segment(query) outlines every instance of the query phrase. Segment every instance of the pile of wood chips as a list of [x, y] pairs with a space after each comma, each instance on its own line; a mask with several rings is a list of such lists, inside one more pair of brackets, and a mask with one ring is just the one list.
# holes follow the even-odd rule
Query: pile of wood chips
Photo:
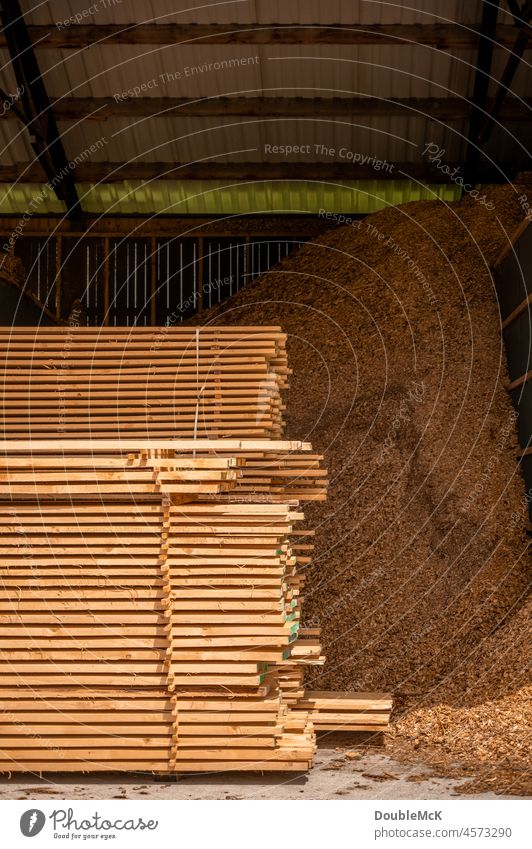
[[390, 742], [392, 751], [406, 757], [421, 756], [443, 772], [476, 776], [475, 787], [511, 793], [530, 792], [530, 689], [527, 693], [526, 663], [530, 645], [526, 604], [529, 562], [524, 482], [515, 459], [518, 447], [494, 286], [489, 267], [524, 216], [517, 196], [532, 189], [531, 175], [523, 175], [514, 186], [489, 187], [484, 204], [470, 197], [458, 203], [418, 202], [391, 208], [331, 231], [290, 257], [217, 309], [202, 315], [202, 324], [280, 324], [289, 335], [288, 350], [293, 373], [288, 399], [288, 434], [311, 440], [316, 450], [324, 453], [332, 481], [327, 502], [305, 508], [310, 527], [316, 528], [316, 553], [308, 572], [305, 610], [308, 627], [321, 626], [327, 663], [308, 680], [310, 689], [393, 690], [398, 707]]

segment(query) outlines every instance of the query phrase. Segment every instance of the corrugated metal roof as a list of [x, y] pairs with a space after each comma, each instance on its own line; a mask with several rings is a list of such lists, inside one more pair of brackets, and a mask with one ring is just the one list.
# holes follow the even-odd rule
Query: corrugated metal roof
[[[49, 93], [54, 98], [66, 95], [79, 97], [96, 96], [110, 96], [155, 80], [155, 85], [144, 89], [141, 96], [207, 97], [242, 91], [243, 96], [249, 88], [256, 97], [262, 86], [261, 72], [263, 63], [260, 55], [265, 49], [251, 46], [197, 45], [192, 46], [172, 45], [140, 46], [116, 45], [112, 48], [96, 45], [82, 51], [48, 50], [39, 53], [39, 65]], [[232, 60], [230, 64], [223, 60]]]
[[[113, 65], [106, 64], [109, 48], [94, 47], [90, 64], [85, 52], [74, 56], [67, 51], [45, 51], [39, 59], [49, 93], [56, 98], [64, 96], [111, 96], [154, 79], [154, 85], [143, 92], [143, 96], [208, 97], [223, 95], [254, 96], [377, 96], [390, 98], [458, 96], [471, 89], [473, 72], [471, 66], [442, 51], [421, 52], [409, 47], [339, 48], [331, 55], [331, 48], [261, 48], [261, 63], [218, 71], [204, 71], [178, 81], [165, 76], [190, 67], [213, 64], [224, 58], [223, 47], [190, 48], [190, 59], [183, 59], [183, 48], [173, 48], [166, 52], [119, 46], [112, 49]], [[206, 119], [169, 118], [85, 121], [81, 124], [62, 126], [67, 154], [73, 157], [103, 135], [110, 140], [104, 155], [112, 161], [127, 161], [136, 158], [186, 161], [224, 154], [237, 160], [249, 161], [254, 158], [239, 151], [254, 149], [256, 156], [268, 141], [274, 144], [324, 144], [330, 147], [346, 146], [359, 151], [363, 142], [366, 154], [396, 160], [416, 159], [416, 151], [429, 140], [444, 146], [452, 158], [462, 156], [464, 144], [459, 135], [466, 131], [463, 122], [452, 123], [448, 130], [428, 117], [419, 119], [408, 113], [403, 118], [338, 120]], [[231, 52], [237, 59], [250, 55], [245, 46]], [[23, 150], [14, 145], [12, 159], [23, 158]], [[9, 130], [16, 126], [9, 121]]]
[[[252, 46], [196, 45], [134, 46], [116, 45], [111, 48], [96, 45], [81, 51], [53, 50], [39, 51], [38, 60], [50, 97], [103, 97], [121, 93], [132, 87], [156, 81], [142, 91], [142, 97], [211, 97], [228, 95], [251, 96], [297, 92], [301, 96], [345, 96], [418, 97], [471, 96], [476, 57], [473, 51], [453, 52], [418, 46], [272, 46]], [[512, 84], [512, 94], [530, 95], [532, 76], [532, 59], [526, 53]], [[3, 87], [7, 91], [17, 88], [6, 51], [0, 51]], [[501, 50], [494, 53], [491, 88], [497, 84], [507, 60], [507, 52]]]
[[22, 170], [21, 163], [31, 163], [34, 155], [30, 144], [28, 132], [18, 123], [3, 121], [0, 120], [0, 163], [3, 165], [8, 165], [20, 167], [22, 179]]
[[[426, 46], [266, 46], [186, 44], [157, 46], [95, 45], [80, 51], [38, 50], [38, 59], [50, 97], [108, 97], [154, 80], [141, 96], [203, 98], [221, 96], [379, 97], [392, 98], [469, 97], [472, 92], [476, 51], [442, 51]], [[447, 126], [432, 120], [430, 115], [418, 118], [406, 112], [401, 118], [322, 118], [266, 119], [217, 117], [206, 119], [172, 117], [59, 123], [68, 159], [72, 159], [103, 139], [90, 161], [127, 161], [187, 162], [219, 158], [223, 161], [281, 161], [284, 155], [267, 153], [264, 145], [310, 145], [312, 154], [292, 157], [310, 163], [316, 159], [315, 146], [323, 145], [336, 153], [318, 155], [318, 159], [342, 161], [341, 149], [391, 161], [419, 161], [422, 148], [430, 141], [444, 148], [447, 161], [463, 159], [467, 121], [454, 121]], [[224, 2], [157, 0], [112, 0], [82, 20], [87, 23], [129, 23], [133, 21], [249, 23], [321, 23], [404, 24], [460, 21], [466, 25], [480, 20], [481, 1], [451, 0], [444, 4], [435, 0], [409, 0], [408, 5], [372, 0], [231, 0]], [[33, 159], [27, 131], [14, 121], [0, 121], [1, 163], [14, 166]], [[52, 3], [37, 3], [24, 15], [27, 23], [54, 24], [93, 7], [84, 0], [56, 0]], [[498, 128], [489, 147], [492, 157], [510, 159], [523, 153], [512, 134], [527, 135], [512, 123]], [[512, 85], [512, 93], [531, 95], [532, 70], [527, 53]], [[0, 52], [4, 90], [15, 91], [16, 85], [5, 50]], [[492, 91], [506, 61], [508, 52], [499, 50], [494, 55]], [[148, 190], [148, 205], [167, 191], [160, 187]], [[315, 189], [301, 189], [303, 207]], [[196, 183], [186, 189], [185, 204], [199, 187]], [[254, 200], [261, 204], [262, 189], [256, 189]], [[387, 197], [400, 190], [390, 187], [382, 192]], [[231, 67], [218, 65], [229, 58], [234, 60]], [[339, 205], [353, 195], [338, 195]], [[296, 194], [291, 188], [287, 196], [295, 202]], [[106, 187], [110, 198], [118, 188]], [[138, 188], [133, 196], [141, 203]], [[218, 199], [225, 197], [218, 186]], [[99, 189], [98, 204], [105, 189]]]
[[[378, 2], [374, 0], [307, 0], [220, 0], [208, 3], [203, 0], [189, 0], [179, 3], [174, 0], [109, 0], [109, 7], [99, 7], [91, 19], [100, 23], [128, 23], [135, 21], [181, 22], [186, 23], [202, 22], [239, 23], [339, 23], [348, 24], [356, 21], [363, 24], [392, 23], [428, 23], [440, 20], [460, 21], [468, 23], [480, 20], [481, 0], [448, 0], [444, 5], [436, 0], [409, 0], [408, 5], [395, 2]], [[28, 23], [51, 23], [67, 19], [91, 5], [87, 0], [54, 0], [53, 4], [38, 3], [24, 15]]]
[[[65, 146], [72, 158], [92, 145], [98, 147], [90, 157], [90, 161], [111, 162], [146, 161], [177, 163], [185, 163], [216, 158], [222, 161], [255, 162], [306, 161], [349, 162], [355, 153], [390, 161], [419, 161], [422, 149], [428, 141], [446, 146], [447, 158], [454, 159], [459, 156], [466, 123], [457, 121], [455, 134], [441, 123], [433, 122], [424, 135], [420, 135], [418, 121], [414, 118], [363, 118], [355, 120], [339, 118], [258, 119], [250, 117], [218, 119], [194, 118], [146, 118], [127, 121], [123, 119], [112, 118], [103, 123], [59, 124]], [[300, 152], [286, 155], [283, 150], [271, 150], [288, 145], [300, 147]], [[394, 158], [390, 160], [390, 149], [394, 150]]]

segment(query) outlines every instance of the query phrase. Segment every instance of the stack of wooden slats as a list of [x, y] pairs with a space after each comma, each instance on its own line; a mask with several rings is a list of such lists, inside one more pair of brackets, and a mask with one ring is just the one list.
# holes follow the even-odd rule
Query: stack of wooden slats
[[178, 500], [187, 501], [192, 497], [215, 495], [234, 488], [242, 472], [239, 467], [245, 462], [232, 456], [218, 457], [211, 456], [184, 458], [167, 449], [156, 451], [124, 451], [120, 443], [110, 450], [93, 441], [89, 443], [80, 440], [71, 447], [66, 442], [62, 451], [54, 441], [47, 442], [13, 440], [5, 443], [0, 458], [0, 482], [12, 499], [35, 498], [40, 501], [74, 496], [95, 497], [103, 501], [110, 499], [160, 497], [162, 493], [171, 493]]
[[302, 710], [306, 716], [308, 715], [317, 731], [354, 731], [383, 732], [388, 726], [390, 713], [392, 709], [392, 699], [389, 693], [362, 693], [327, 691], [314, 691], [306, 690], [304, 696], [296, 706], [296, 712]]
[[0, 372], [2, 383], [3, 408], [0, 414], [0, 431], [6, 437], [75, 437], [114, 438], [119, 434], [132, 437], [253, 437], [280, 438], [283, 428], [283, 405], [280, 392], [287, 384], [286, 337], [278, 327], [224, 328], [209, 327], [115, 328], [72, 327], [32, 328], [0, 328]]
[[26, 501], [0, 504], [2, 536], [0, 624], [0, 769], [8, 771], [128, 769], [167, 770], [173, 719], [163, 660], [166, 647], [163, 580], [158, 568], [163, 510], [160, 504], [58, 503], [36, 505]]
[[[10, 770], [74, 770], [129, 769], [191, 771], [218, 769], [307, 769], [315, 747], [312, 724], [301, 712], [297, 717], [283, 698], [278, 671], [298, 643], [300, 579], [288, 539], [295, 521], [301, 517], [296, 502], [263, 501], [278, 485], [274, 474], [260, 477], [252, 502], [244, 492], [240, 503], [229, 499], [245, 472], [248, 457], [275, 472], [281, 464], [286, 485], [300, 476], [301, 463], [288, 463], [288, 451], [296, 460], [309, 445], [296, 442], [159, 440], [136, 447], [128, 440], [15, 440], [0, 442], [0, 464], [6, 485], [0, 510], [3, 531], [0, 602], [0, 704], [4, 704], [0, 766]], [[321, 498], [325, 488], [320, 476], [307, 484], [309, 497]], [[142, 728], [140, 710], [149, 705], [155, 721]]]
[[[300, 629], [303, 566], [309, 562], [312, 531], [295, 531], [294, 524], [301, 519], [300, 502], [325, 499], [326, 476], [309, 444], [276, 440], [282, 428], [280, 389], [286, 382], [285, 340], [278, 328], [228, 328], [205, 331], [54, 329], [40, 332], [22, 328], [3, 333], [5, 397], [13, 403], [4, 414], [0, 458], [0, 521], [3, 531], [0, 570], [0, 770], [139, 770], [177, 773], [216, 770], [303, 770], [310, 767], [315, 746], [314, 728], [343, 717], [350, 729], [359, 721], [360, 703], [348, 697], [330, 713], [326, 695], [305, 694], [303, 680], [306, 666], [323, 663], [318, 631]], [[147, 422], [142, 396], [148, 390], [155, 410]], [[59, 340], [68, 351], [66, 368], [60, 365]], [[35, 368], [27, 359], [33, 345], [39, 352]], [[220, 410], [226, 410], [228, 417], [220, 440]], [[234, 411], [226, 397], [246, 399]], [[216, 398], [215, 405], [199, 407], [203, 398]], [[171, 427], [166, 406], [181, 426]], [[221, 369], [209, 369], [209, 352]], [[58, 395], [50, 400], [46, 393], [54, 384]], [[151, 363], [153, 345], [160, 357]], [[243, 372], [243, 359], [253, 367]]]
[[[173, 767], [182, 772], [218, 769], [308, 769], [314, 749], [312, 726], [304, 716], [295, 717], [283, 699], [276, 670], [287, 659], [296, 643], [300, 617], [299, 600], [294, 582], [295, 562], [286, 539], [297, 511], [283, 504], [203, 504], [170, 507], [168, 518], [168, 553], [163, 567], [167, 576], [169, 635], [169, 688], [176, 693], [176, 728]], [[196, 697], [192, 711], [187, 702], [201, 689], [207, 698], [203, 702]], [[190, 527], [197, 529], [198, 536], [189, 537]], [[266, 708], [272, 713], [268, 721], [264, 715]], [[201, 534], [202, 528], [208, 528], [208, 536]]]
[[[219, 481], [234, 481], [231, 487], [224, 486], [224, 493], [231, 492], [235, 501], [253, 500], [258, 496], [271, 503], [295, 500], [315, 501], [326, 499], [326, 471], [320, 468], [321, 456], [305, 454], [310, 444], [291, 441], [292, 451], [275, 451], [276, 442], [261, 440], [222, 440], [213, 455], [213, 440], [204, 439], [171, 441], [167, 439], [149, 440], [150, 457], [137, 439], [93, 439], [88, 443], [86, 439], [44, 439], [0, 440], [0, 482], [6, 483], [12, 496], [60, 497], [62, 493], [109, 496], [141, 496], [156, 495], [163, 491], [184, 495], [191, 493], [207, 496], [217, 494]], [[174, 443], [179, 452], [194, 452], [194, 462], [175, 456]], [[1, 456], [8, 449], [9, 456]]]
[[[245, 463], [233, 494], [234, 500], [252, 499], [257, 493], [272, 502], [284, 502], [288, 500], [307, 501], [321, 501], [326, 499], [328, 481], [326, 470], [319, 467], [324, 457], [314, 454], [287, 452], [280, 453], [260, 451], [240, 450], [237, 456]], [[227, 452], [221, 452], [218, 456], [229, 456]]]

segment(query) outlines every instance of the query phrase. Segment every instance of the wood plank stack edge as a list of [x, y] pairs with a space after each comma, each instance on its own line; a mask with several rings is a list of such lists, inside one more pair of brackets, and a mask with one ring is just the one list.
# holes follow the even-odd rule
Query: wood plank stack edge
[[309, 562], [312, 532], [294, 529], [303, 516], [301, 503], [326, 498], [326, 475], [309, 443], [284, 440], [282, 391], [287, 384], [286, 338], [279, 328], [16, 328], [0, 330], [4, 406], [0, 439], [0, 519], [3, 529], [0, 561], [0, 772], [21, 772], [134, 770], [165, 773], [216, 771], [302, 771], [312, 766], [316, 730], [385, 730], [392, 702], [387, 694], [326, 693], [304, 690], [305, 668], [324, 663], [318, 632], [300, 627], [304, 566]]

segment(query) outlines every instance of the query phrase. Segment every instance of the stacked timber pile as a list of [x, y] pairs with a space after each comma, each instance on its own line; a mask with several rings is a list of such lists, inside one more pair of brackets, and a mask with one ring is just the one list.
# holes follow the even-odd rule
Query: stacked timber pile
[[58, 771], [110, 769], [167, 770], [173, 730], [173, 710], [166, 684], [164, 657], [167, 644], [163, 606], [164, 590], [158, 559], [160, 553], [163, 512], [160, 504], [58, 502], [36, 506], [27, 500], [0, 504], [2, 531], [0, 641], [0, 771]]
[[[197, 371], [209, 360], [200, 335], [186, 330], [181, 336], [193, 340], [196, 359], [186, 363], [191, 403], [183, 403], [191, 438], [162, 439], [158, 427], [168, 428], [165, 409], [188, 399], [177, 369], [178, 400], [172, 401], [171, 363], [184, 353], [182, 345], [166, 347], [163, 360], [153, 367], [150, 348], [158, 331], [128, 332], [128, 340], [112, 331], [105, 338], [112, 355], [100, 354], [95, 331], [69, 331], [75, 355], [65, 369], [56, 398], [47, 398], [42, 387], [51, 384], [44, 364], [55, 365], [66, 334], [46, 331], [40, 348], [40, 334], [24, 329], [12, 340], [4, 339], [4, 391], [13, 403], [4, 417], [4, 440], [0, 442], [0, 522], [2, 527], [0, 609], [0, 769], [4, 771], [140, 770], [177, 773], [219, 770], [305, 770], [311, 765], [315, 744], [315, 722], [327, 704], [304, 707], [304, 670], [324, 662], [317, 631], [300, 630], [303, 574], [312, 546], [294, 524], [303, 519], [300, 503], [325, 500], [327, 479], [309, 443], [272, 439], [282, 426], [280, 390], [288, 374], [283, 336], [277, 327], [256, 334], [258, 347], [241, 348], [257, 370], [230, 377], [250, 410], [230, 412], [238, 432], [260, 421], [261, 439], [217, 438], [221, 423], [215, 416], [203, 422], [208, 438], [199, 437], [199, 402], [219, 377], [205, 366], [198, 384]], [[132, 402], [135, 430], [142, 427], [134, 377], [158, 376], [159, 366], [167, 374], [161, 422], [156, 411], [148, 420], [157, 438], [130, 437]], [[229, 369], [238, 334], [247, 344], [256, 336], [252, 328], [206, 334]], [[359, 704], [345, 711], [350, 728], [361, 720]], [[112, 426], [116, 438], [89, 438], [95, 420], [98, 436]], [[59, 416], [73, 432], [54, 434], [53, 425]], [[33, 382], [30, 348], [48, 353], [38, 358]], [[37, 400], [37, 432], [28, 439]], [[385, 696], [374, 701], [389, 713]], [[124, 364], [124, 382], [116, 360]], [[328, 716], [318, 726], [326, 729]]]
[[2, 383], [3, 408], [0, 417], [0, 430], [6, 438], [70, 436], [75, 437], [114, 438], [118, 435], [140, 438], [218, 437], [279, 438], [283, 430], [283, 405], [280, 393], [287, 384], [288, 371], [284, 335], [279, 328], [237, 328], [220, 331], [168, 327], [154, 328], [16, 328], [0, 328], [0, 372]]
[[[129, 441], [11, 441], [0, 446], [5, 485], [0, 512], [3, 528], [0, 603], [0, 703], [2, 707], [0, 764], [5, 771], [133, 769], [186, 772], [218, 769], [307, 770], [315, 748], [312, 722], [303, 711], [295, 715], [283, 694], [280, 677], [295, 645], [299, 648], [300, 584], [288, 537], [298, 516], [297, 501], [261, 503], [261, 496], [276, 488], [265, 475], [251, 503], [226, 502], [223, 495], [236, 489], [246, 461], [238, 452], [277, 456], [311, 447], [300, 443], [191, 440], [146, 442], [135, 451]], [[325, 489], [318, 478], [313, 493], [321, 498]], [[291, 666], [313, 659], [303, 652]], [[219, 450], [234, 453], [221, 459]]]
[[244, 461], [233, 457], [220, 458], [209, 455], [202, 459], [196, 458], [188, 459], [178, 455], [163, 443], [164, 448], [151, 451], [144, 448], [126, 452], [126, 443], [88, 442], [81, 440], [62, 443], [54, 440], [44, 441], [12, 440], [3, 444], [3, 453], [0, 457], [0, 481], [3, 485], [3, 498], [7, 494], [14, 503], [19, 499], [36, 499], [39, 504], [46, 500], [80, 497], [94, 497], [104, 502], [111, 499], [160, 497], [170, 493], [178, 500], [189, 501], [191, 495], [202, 496], [217, 494], [236, 485]]
[[316, 730], [341, 731], [362, 730], [370, 732], [383, 731], [387, 729], [392, 705], [392, 697], [377, 697], [372, 693], [344, 693], [332, 691], [313, 691], [307, 690], [302, 698], [298, 701], [297, 710], [308, 711], [311, 720]]
[[306, 512], [311, 526], [319, 529], [307, 583], [305, 614], [308, 626], [322, 628], [326, 665], [309, 676], [312, 690], [393, 690], [403, 711], [395, 726], [395, 743], [408, 757], [423, 755], [448, 773], [458, 765], [486, 776], [485, 787], [530, 793], [530, 693], [527, 669], [530, 653], [528, 590], [530, 577], [523, 481], [515, 458], [519, 453], [494, 286], [489, 269], [524, 216], [518, 197], [532, 195], [530, 174], [515, 185], [485, 188], [487, 204], [469, 198], [454, 204], [425, 201], [387, 209], [329, 233], [301, 249], [217, 309], [201, 316], [207, 325], [281, 323], [288, 334], [289, 360], [294, 373], [287, 399], [287, 433], [311, 439], [316, 451], [324, 453], [331, 480], [327, 503], [311, 505]]
[[[294, 558], [287, 537], [298, 512], [286, 504], [213, 504], [172, 507], [167, 516], [168, 552], [164, 562], [169, 613], [169, 688], [175, 694], [176, 732], [173, 767], [177, 772], [228, 769], [305, 770], [310, 766], [315, 747], [313, 729], [307, 715], [296, 716], [283, 695], [280, 678], [284, 664], [290, 662], [293, 647], [298, 644], [300, 601]], [[192, 525], [198, 535], [191, 539], [187, 529]], [[201, 536], [204, 527], [210, 528], [207, 536]]]

